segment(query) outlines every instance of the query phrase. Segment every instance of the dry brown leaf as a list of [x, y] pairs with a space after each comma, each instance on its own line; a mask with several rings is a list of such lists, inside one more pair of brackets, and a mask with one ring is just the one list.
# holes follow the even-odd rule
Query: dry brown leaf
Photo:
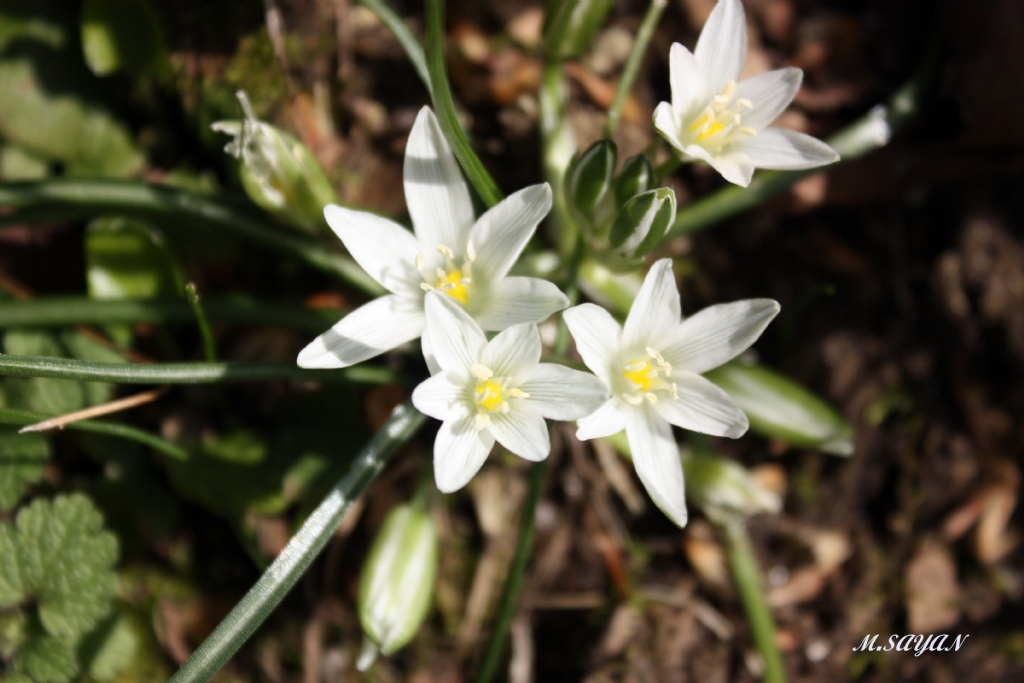
[[905, 601], [907, 612], [908, 631], [914, 633], [931, 633], [953, 626], [960, 619], [960, 607], [961, 591], [957, 578], [956, 566], [948, 549], [938, 540], [926, 539], [919, 547], [905, 569], [904, 581], [906, 594]]

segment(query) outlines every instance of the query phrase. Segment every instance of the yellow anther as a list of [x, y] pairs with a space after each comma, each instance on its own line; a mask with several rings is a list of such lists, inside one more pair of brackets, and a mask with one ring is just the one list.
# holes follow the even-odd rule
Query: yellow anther
[[653, 405], [657, 403], [658, 399], [654, 393], [649, 392], [645, 394], [646, 399]]
[[438, 267], [435, 271], [436, 276], [439, 278], [443, 279], [447, 276], [443, 268]]
[[758, 133], [755, 129], [747, 127], [742, 127], [737, 130], [741, 133], [748, 135], [755, 135]]
[[751, 100], [745, 98], [741, 98], [736, 101], [737, 106], [741, 108], [750, 108], [754, 106]]
[[643, 403], [643, 397], [639, 395], [626, 393], [627, 394], [622, 394], [622, 398], [628, 403], [635, 406]]
[[491, 422], [490, 416], [484, 413], [477, 413], [474, 419], [474, 426], [477, 431], [480, 431], [490, 426]]
[[678, 399], [678, 388], [676, 383], [672, 383], [670, 387], [670, 392], [669, 390], [670, 395], [674, 400]]
[[647, 361], [641, 361], [640, 362], [629, 364], [625, 366], [625, 370], [631, 372], [637, 372], [643, 370], [647, 367]]
[[527, 399], [530, 398], [530, 394], [518, 388], [514, 388], [509, 391], [510, 396]]
[[473, 261], [476, 257], [476, 253], [472, 241], [467, 242], [466, 252], [467, 256], [467, 261]]
[[722, 131], [726, 127], [721, 123], [716, 120], [713, 124], [699, 134], [696, 141], [700, 142]]
[[454, 259], [454, 254], [453, 250], [445, 245], [438, 244], [436, 248], [439, 253], [450, 259]]
[[420, 283], [420, 288], [424, 291], [432, 291], [434, 288], [430, 285], [426, 283]]
[[421, 270], [423, 266], [424, 259], [424, 255], [422, 253], [418, 253], [415, 258], [415, 266], [417, 270]]
[[689, 128], [689, 132], [695, 132], [714, 120], [715, 116], [714, 112], [709, 108], [704, 111], [704, 112], [700, 118]]

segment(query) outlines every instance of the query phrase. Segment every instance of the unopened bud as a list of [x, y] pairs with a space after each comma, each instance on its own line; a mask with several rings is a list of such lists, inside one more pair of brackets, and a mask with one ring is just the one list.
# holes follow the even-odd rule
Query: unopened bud
[[676, 202], [673, 188], [662, 187], [645, 192], [627, 201], [613, 223], [609, 235], [609, 244], [616, 253], [628, 259], [633, 259], [641, 257], [658, 245], [674, 221], [676, 213]]
[[847, 456], [853, 453], [853, 428], [833, 409], [821, 399], [789, 378], [763, 365], [755, 365], [736, 360], [705, 373], [706, 378], [725, 390], [748, 416], [751, 430], [764, 436], [800, 447], [812, 448], [831, 454]]
[[337, 196], [319, 163], [305, 146], [291, 135], [257, 118], [245, 93], [241, 90], [237, 94], [245, 115], [243, 121], [220, 121], [212, 124], [212, 130], [235, 136], [225, 147], [226, 152], [242, 161], [240, 175], [245, 192], [256, 204], [273, 213], [278, 214], [307, 231], [316, 231], [323, 220], [323, 207], [337, 202]]
[[702, 455], [683, 457], [684, 475], [687, 499], [698, 507], [710, 518], [718, 522], [735, 515], [747, 516], [760, 513], [778, 513], [783, 503], [778, 495], [758, 482], [747, 469], [735, 461], [722, 457]]
[[365, 635], [364, 646], [357, 665], [360, 670], [367, 670], [375, 660], [378, 653], [389, 655], [404, 646], [413, 638], [423, 621], [431, 604], [438, 561], [438, 541], [436, 528], [429, 514], [414, 506], [404, 505], [398, 507], [389, 514], [372, 547], [361, 576], [358, 605], [359, 616]]
[[632, 198], [649, 190], [654, 183], [654, 170], [650, 163], [644, 155], [637, 155], [626, 160], [614, 184], [615, 199], [616, 207], [621, 208]]
[[617, 149], [615, 143], [610, 140], [604, 139], [595, 143], [571, 163], [566, 174], [565, 190], [568, 203], [577, 216], [593, 228], [600, 222], [598, 214], [599, 207], [611, 188], [612, 181], [617, 161]]

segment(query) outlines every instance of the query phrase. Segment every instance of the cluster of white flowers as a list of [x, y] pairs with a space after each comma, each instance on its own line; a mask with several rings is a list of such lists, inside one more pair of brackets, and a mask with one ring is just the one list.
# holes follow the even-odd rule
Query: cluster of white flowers
[[[507, 275], [553, 203], [547, 183], [517, 192], [475, 220], [468, 189], [433, 112], [422, 109], [409, 136], [404, 166], [405, 193], [414, 232], [377, 215], [334, 206], [326, 208], [327, 221], [362, 267], [390, 293], [355, 310], [301, 351], [297, 362], [306, 368], [336, 368], [354, 365], [419, 337], [432, 377], [417, 386], [411, 398], [418, 410], [443, 422], [434, 444], [434, 476], [439, 490], [449, 493], [464, 487], [484, 463], [495, 442], [528, 461], [546, 459], [551, 447], [545, 420], [578, 420], [578, 439], [608, 437], [625, 429], [637, 473], [657, 505], [680, 527], [687, 522], [682, 466], [671, 426], [736, 439], [748, 430], [748, 418], [729, 395], [701, 375], [742, 353], [755, 342], [780, 309], [775, 301], [761, 298], [714, 306], [684, 320], [669, 258], [652, 266], [623, 326], [596, 304], [577, 305], [562, 314], [581, 357], [593, 374], [541, 361], [542, 345], [537, 324], [570, 304], [568, 298], [547, 280]], [[746, 29], [740, 0], [722, 0], [713, 11], [693, 54], [677, 43], [671, 51], [672, 102], [659, 105], [654, 125], [685, 157], [710, 163], [732, 182], [746, 186], [754, 168], [806, 168], [836, 161], [835, 151], [809, 136], [766, 126], [792, 101], [803, 75], [796, 69], [783, 69], [737, 83], [746, 53]], [[484, 331], [497, 332], [489, 341]]]

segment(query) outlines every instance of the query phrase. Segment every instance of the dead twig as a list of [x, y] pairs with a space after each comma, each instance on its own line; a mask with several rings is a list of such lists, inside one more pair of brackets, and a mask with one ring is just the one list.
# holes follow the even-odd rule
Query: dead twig
[[167, 387], [156, 389], [131, 396], [48, 419], [34, 424], [28, 425], [20, 429], [18, 433], [45, 431], [53, 429], [63, 429], [66, 425], [78, 421], [112, 414], [154, 401], [167, 391]]

